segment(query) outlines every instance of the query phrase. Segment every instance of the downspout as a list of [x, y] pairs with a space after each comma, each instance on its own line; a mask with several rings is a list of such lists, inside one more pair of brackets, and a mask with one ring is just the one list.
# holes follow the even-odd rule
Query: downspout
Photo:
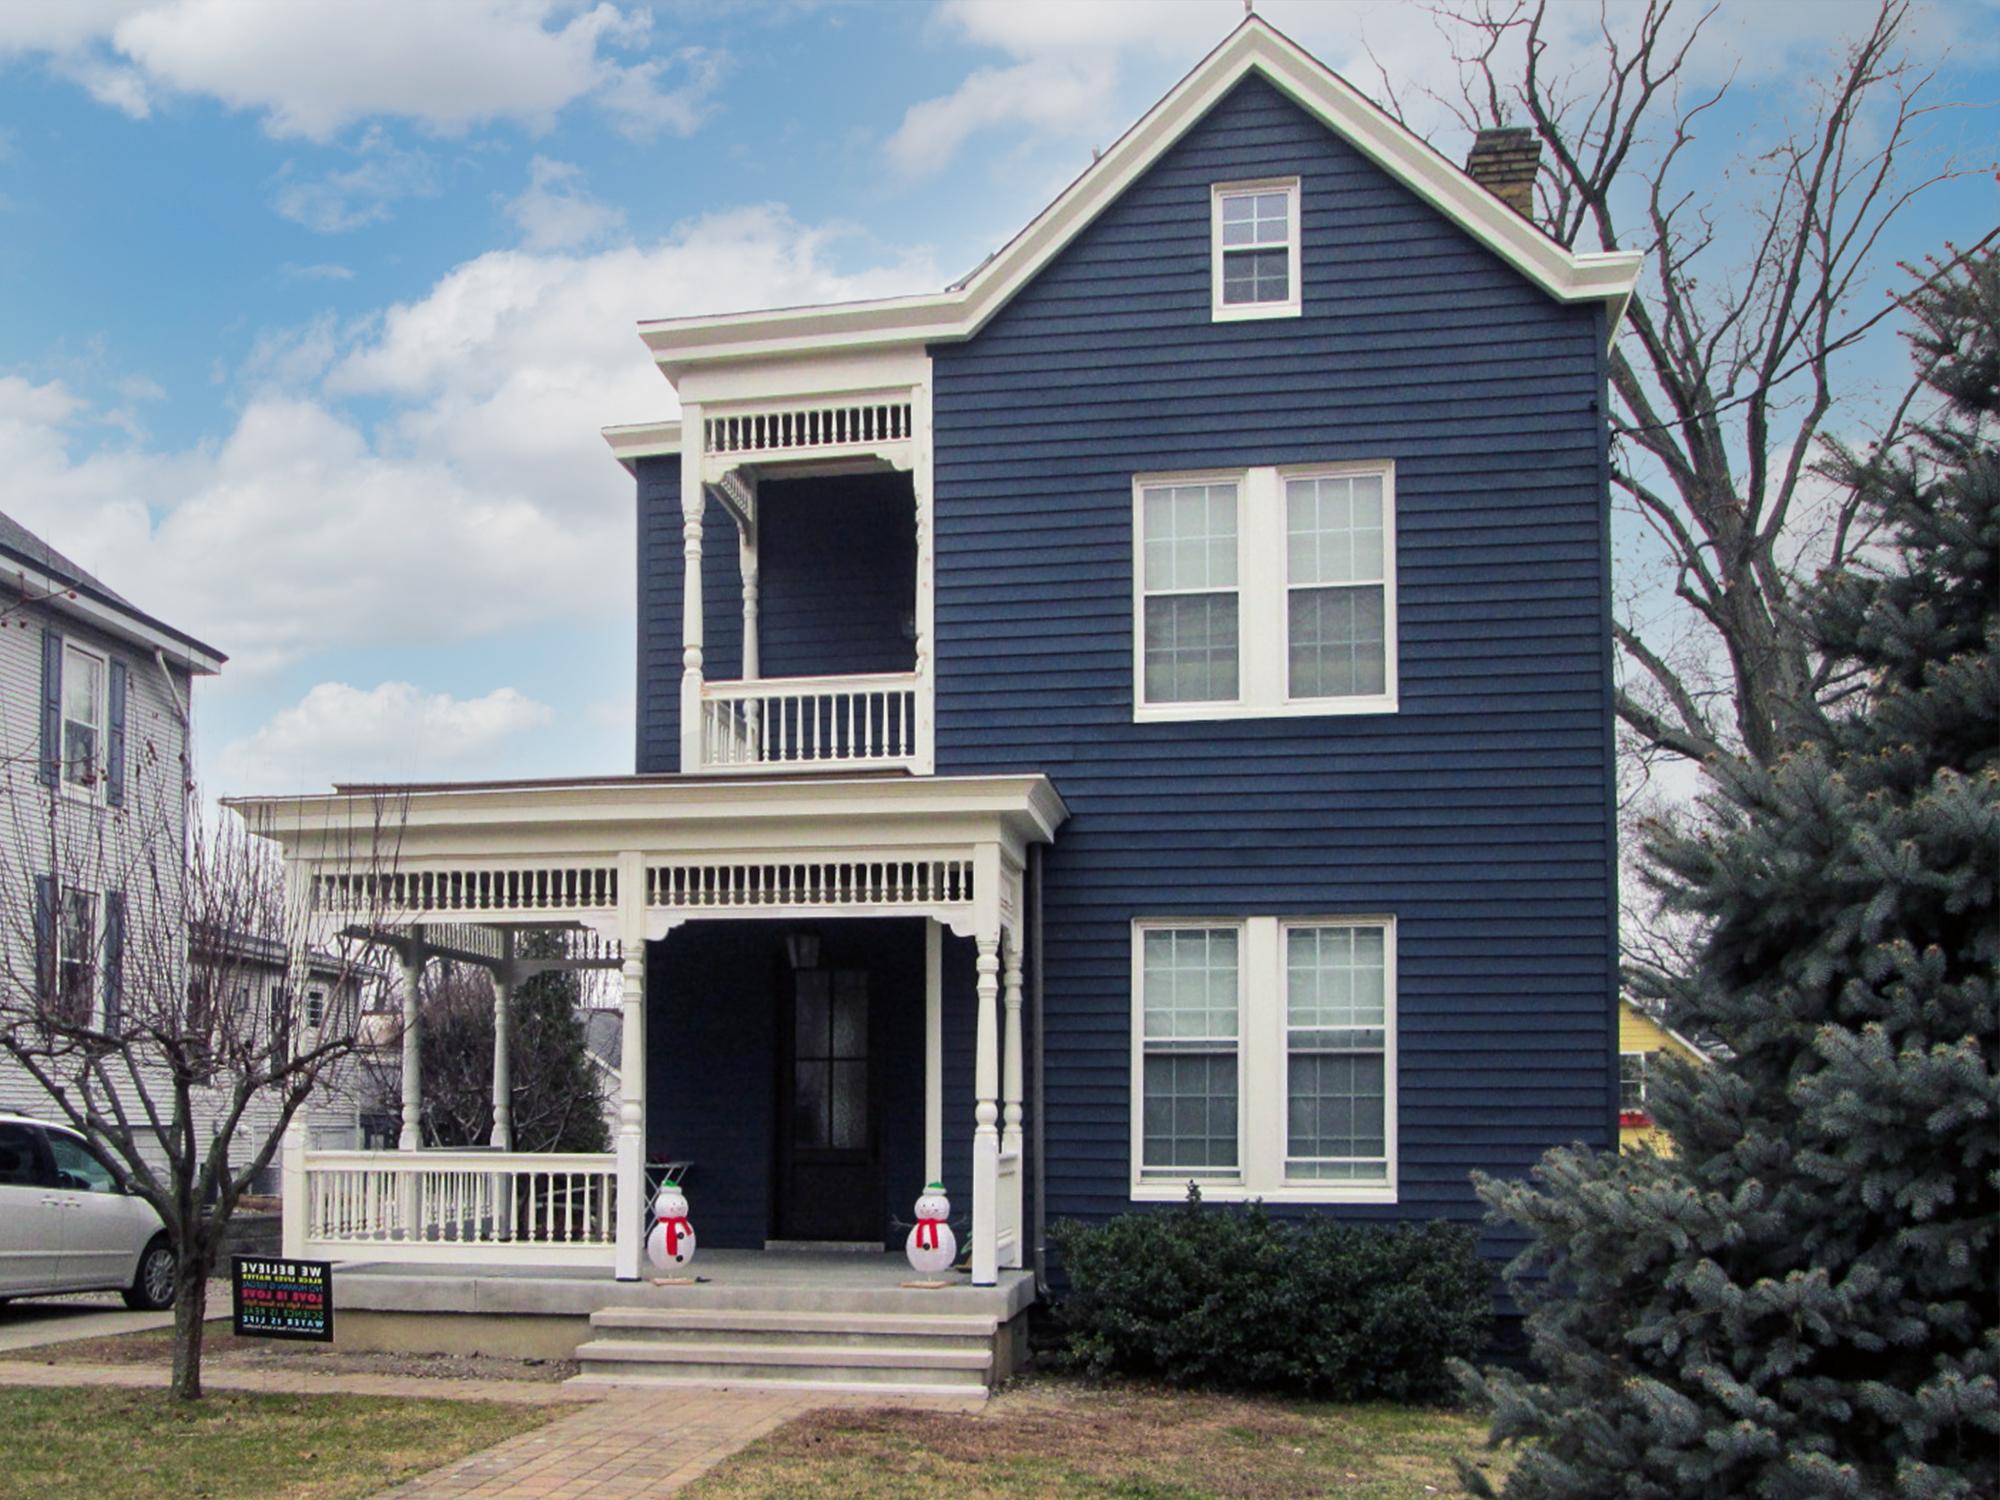
[[191, 706], [183, 701], [173, 679], [162, 649], [155, 647], [153, 655], [162, 676], [168, 698], [184, 728], [191, 733]]
[[1045, 847], [1030, 844], [1026, 874], [1028, 919], [1028, 998], [1031, 1039], [1031, 1101], [1027, 1119], [1032, 1166], [1032, 1268], [1038, 1295], [1046, 1295], [1048, 1284], [1046, 1265], [1046, 1153], [1044, 1065], [1044, 1016], [1042, 890]]

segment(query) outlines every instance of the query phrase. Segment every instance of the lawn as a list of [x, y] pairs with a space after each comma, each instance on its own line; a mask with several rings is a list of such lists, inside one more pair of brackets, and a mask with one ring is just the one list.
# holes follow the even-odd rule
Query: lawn
[[1026, 1383], [996, 1396], [979, 1415], [891, 1408], [822, 1410], [795, 1420], [725, 1462], [686, 1493], [690, 1500], [787, 1500], [838, 1494], [844, 1500], [937, 1500], [1025, 1500], [1029, 1497], [1114, 1497], [1118, 1500], [1246, 1500], [1332, 1496], [1361, 1500], [1459, 1493], [1452, 1457], [1470, 1458], [1497, 1479], [1506, 1463], [1482, 1448], [1485, 1422], [1461, 1413], [1385, 1405], [1331, 1406], [1128, 1388], [1096, 1390], [1048, 1379]]
[[366, 1496], [536, 1426], [561, 1413], [550, 1408], [465, 1401], [216, 1393], [194, 1404], [177, 1403], [160, 1390], [19, 1388], [0, 1390], [0, 1500], [56, 1500], [60, 1497], [119, 1500], [172, 1496], [200, 1500], [336, 1500]]

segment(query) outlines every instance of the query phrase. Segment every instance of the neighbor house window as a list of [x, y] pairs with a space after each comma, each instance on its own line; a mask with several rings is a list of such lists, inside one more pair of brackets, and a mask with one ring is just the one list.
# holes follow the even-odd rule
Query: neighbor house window
[[104, 658], [68, 641], [64, 644], [61, 689], [62, 715], [61, 773], [65, 786], [78, 789], [94, 789], [104, 782], [107, 666]]
[[1397, 705], [1397, 666], [1393, 464], [1374, 462], [1239, 470], [1212, 474], [1140, 476], [1135, 480], [1135, 717], [1142, 720], [1393, 711]]
[[325, 996], [323, 991], [318, 989], [309, 989], [306, 994], [304, 1010], [304, 1022], [307, 1027], [317, 1029], [323, 1024], [325, 1013]]
[[1191, 1178], [1238, 1176], [1240, 983], [1239, 932], [1233, 927], [1145, 928], [1140, 935], [1142, 1178], [1184, 1182]]
[[1294, 919], [1265, 916], [1188, 922], [1143, 919], [1134, 926], [1133, 1197], [1142, 1200], [1178, 1199], [1192, 1181], [1209, 1197], [1305, 1201], [1393, 1201], [1395, 1196], [1395, 925], [1384, 917]]
[[1641, 1052], [1620, 1053], [1619, 1065], [1620, 1113], [1644, 1113], [1647, 1109], [1647, 1090], [1648, 1056]]
[[1212, 237], [1213, 317], [1218, 320], [1297, 315], [1301, 311], [1300, 264], [1299, 184], [1297, 178], [1259, 182], [1216, 185], [1212, 192]]
[[64, 888], [59, 904], [56, 923], [55, 1012], [63, 1023], [73, 1026], [89, 1026], [95, 1012], [93, 982], [95, 967], [97, 899], [93, 893], [75, 888]]
[[1147, 485], [1140, 492], [1143, 679], [1145, 701], [1164, 703], [1235, 701], [1239, 694], [1238, 487], [1234, 482]]

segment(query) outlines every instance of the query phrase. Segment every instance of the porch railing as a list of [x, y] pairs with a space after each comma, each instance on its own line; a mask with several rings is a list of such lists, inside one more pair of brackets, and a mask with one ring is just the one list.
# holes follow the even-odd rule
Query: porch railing
[[308, 1258], [427, 1262], [612, 1265], [615, 1239], [616, 1159], [610, 1154], [507, 1153], [488, 1151], [306, 1151], [286, 1163], [285, 1202], [300, 1206], [287, 1216], [286, 1254]]
[[920, 677], [915, 673], [778, 678], [747, 682], [702, 683], [702, 769], [779, 770], [906, 767], [914, 765], [920, 748]]
[[996, 1225], [997, 1262], [1004, 1267], [1018, 1267], [1024, 1265], [1027, 1248], [1023, 1238], [1022, 1218], [1024, 1197], [1024, 1179], [1022, 1153], [1017, 1150], [1001, 1152], [997, 1166]]

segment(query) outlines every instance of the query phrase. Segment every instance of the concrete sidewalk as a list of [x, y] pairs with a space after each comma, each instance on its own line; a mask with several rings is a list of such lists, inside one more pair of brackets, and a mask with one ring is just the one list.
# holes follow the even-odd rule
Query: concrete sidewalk
[[[71, 1341], [166, 1329], [174, 1325], [173, 1311], [137, 1312], [126, 1309], [117, 1293], [96, 1293], [37, 1299], [26, 1298], [0, 1305], [0, 1360], [19, 1351]], [[210, 1284], [206, 1322], [231, 1316], [229, 1283], [215, 1280]]]
[[[313, 1371], [235, 1370], [204, 1365], [202, 1379], [204, 1390], [303, 1395], [338, 1394], [416, 1399], [482, 1400], [529, 1405], [578, 1405], [595, 1401], [607, 1393], [558, 1383], [493, 1379], [448, 1380], [431, 1377], [330, 1373]], [[0, 1360], [0, 1386], [165, 1388], [172, 1373], [166, 1365], [131, 1365], [38, 1363], [19, 1358]]]

